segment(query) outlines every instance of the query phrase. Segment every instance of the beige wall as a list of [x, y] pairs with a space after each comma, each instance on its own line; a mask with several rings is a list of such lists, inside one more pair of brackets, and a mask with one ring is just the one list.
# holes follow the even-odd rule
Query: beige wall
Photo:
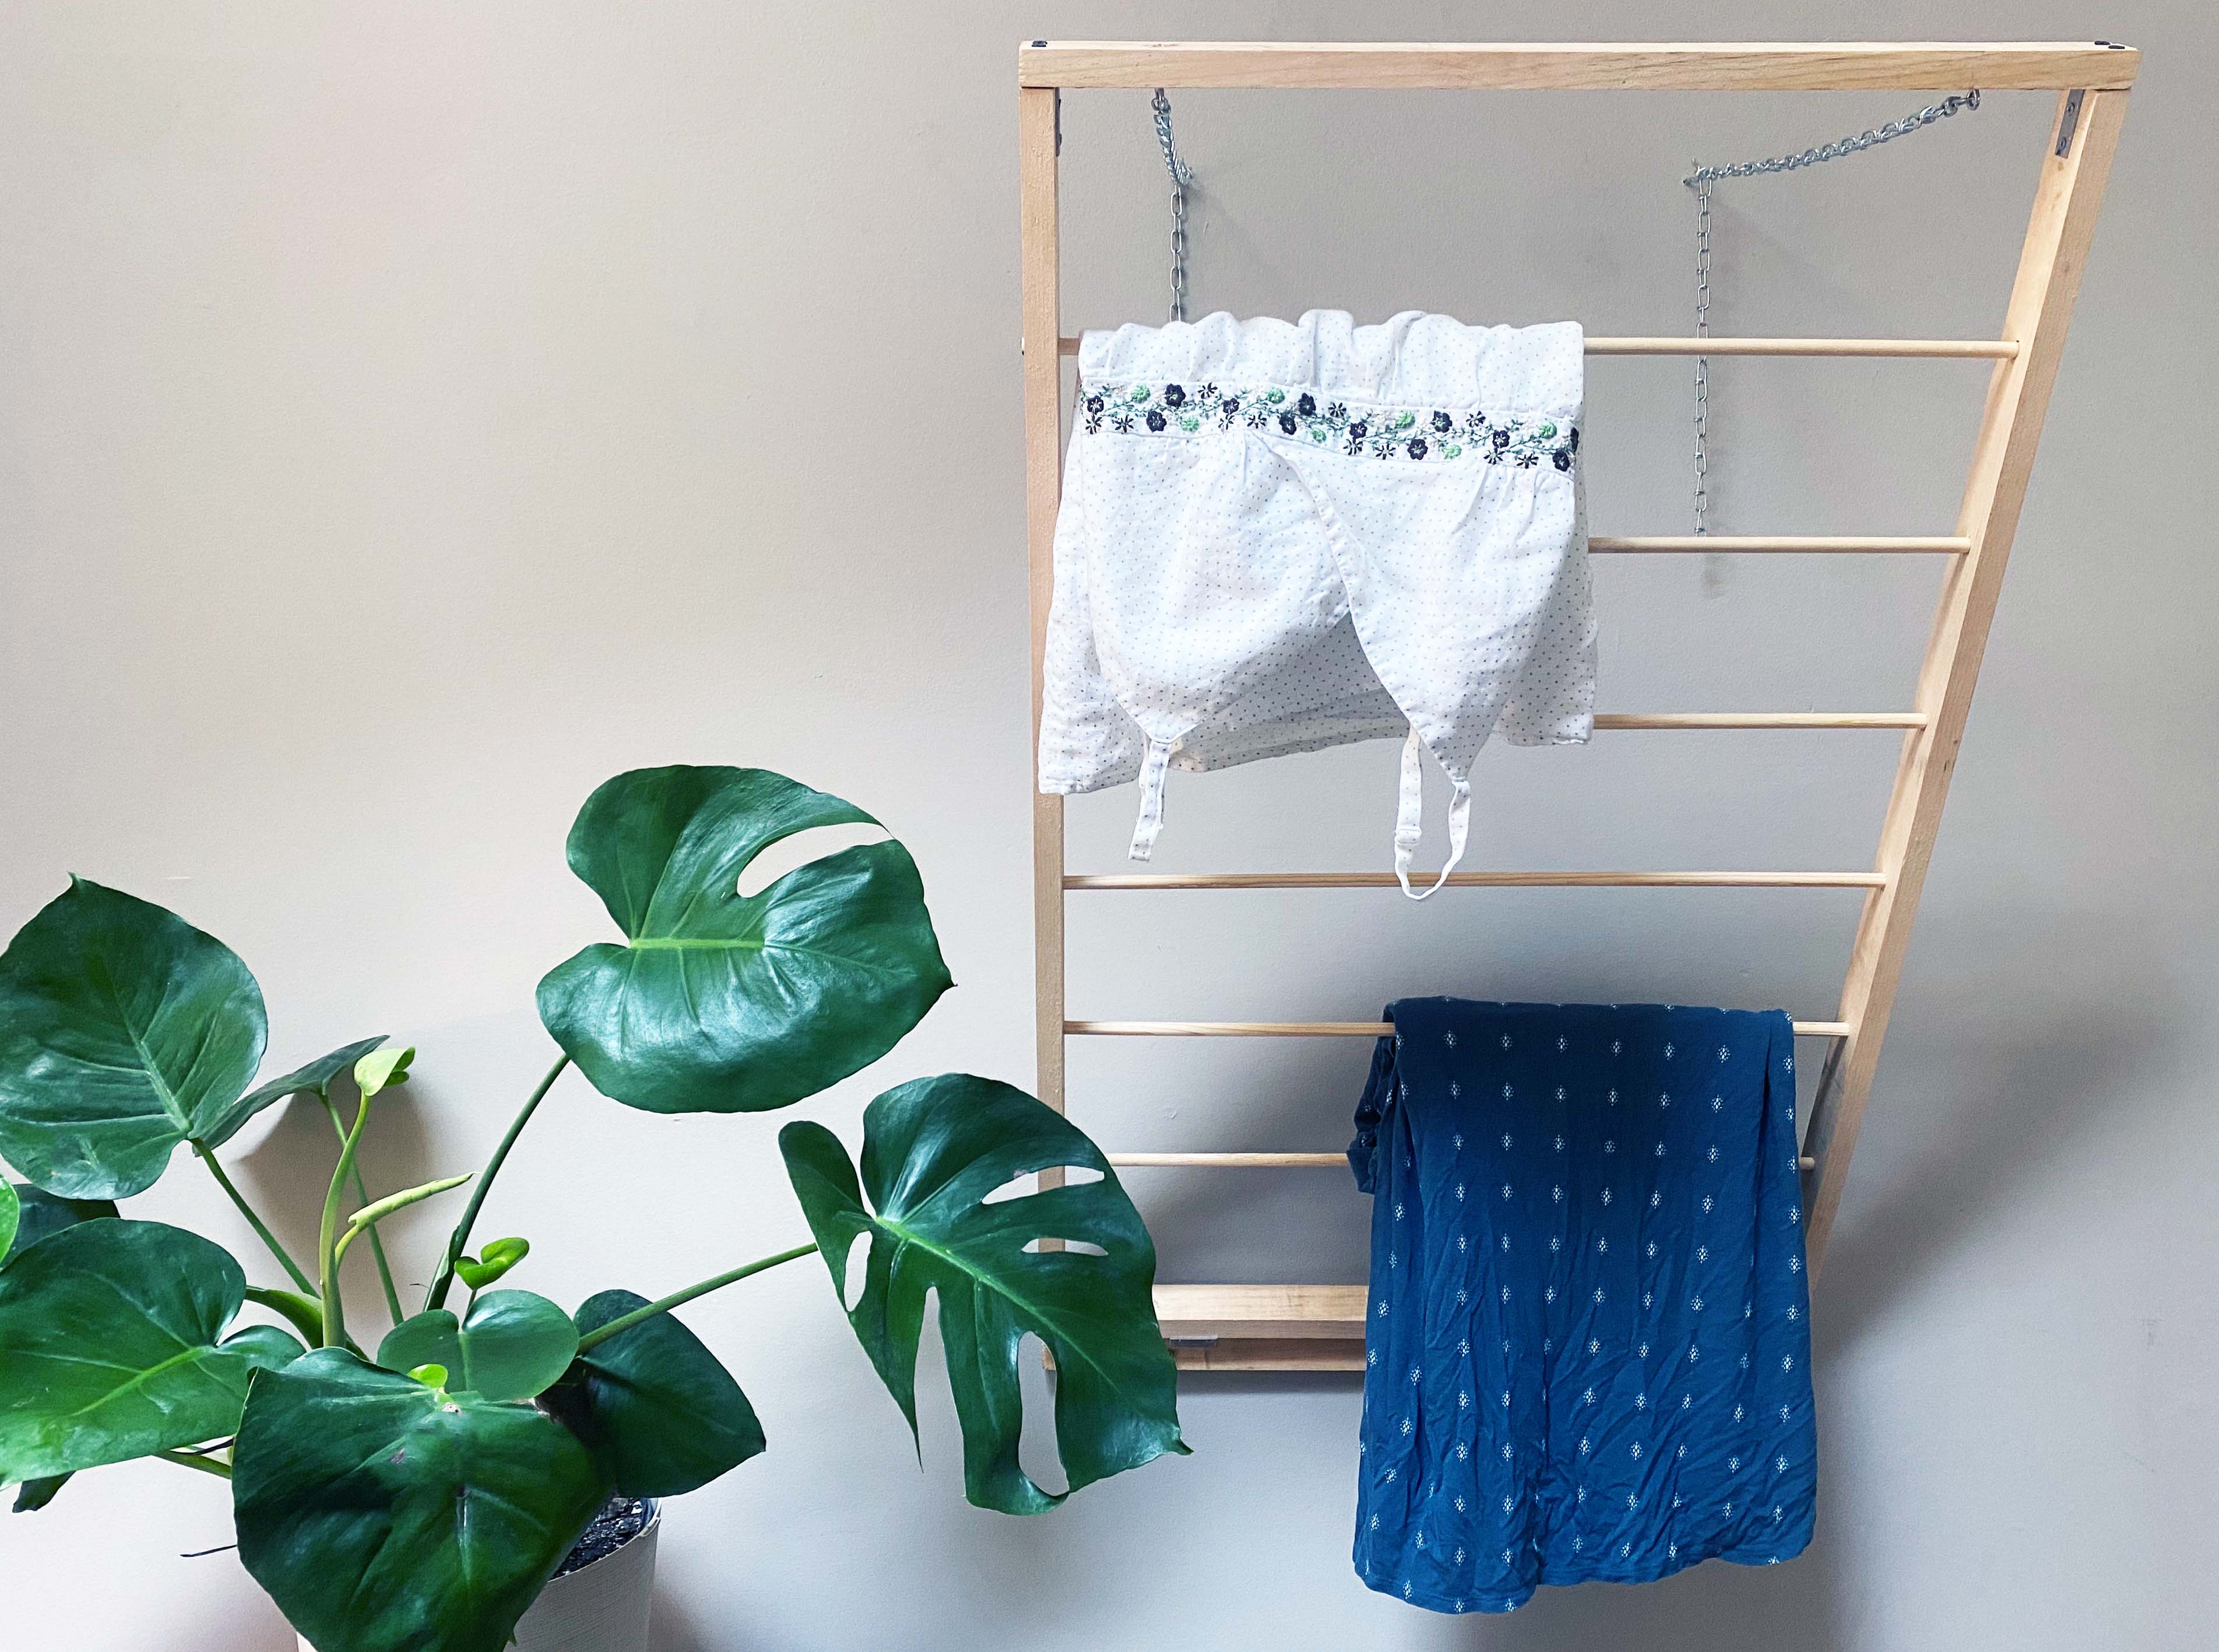
[[[2214, 1338], [2214, 726], [2210, 86], [2219, 32], [2199, 5], [1617, 3], [1543, 8], [1128, 3], [290, 5], [9, 0], [0, 16], [0, 925], [11, 931], [74, 870], [172, 904], [246, 956], [273, 1004], [273, 1063], [389, 1030], [424, 1053], [369, 1168], [387, 1183], [476, 1165], [548, 1057], [531, 985], [605, 923], [560, 852], [577, 802], [617, 769], [674, 760], [765, 764], [862, 802], [916, 850], [960, 990], [880, 1066], [805, 1110], [848, 1133], [876, 1087], [950, 1066], [1029, 1078], [1030, 982], [1012, 48], [1021, 35], [2127, 36], [2148, 52], [1818, 1319], [1824, 1486], [1818, 1543], [1776, 1572], [1712, 1565], [1654, 1588], [1551, 1593], [1507, 1622], [1445, 1622], [1366, 1594], [1347, 1569], [1358, 1388], [1342, 1379], [1191, 1381], [1184, 1410], [1196, 1450], [1022, 1524], [963, 1506], [944, 1380], [928, 1383], [925, 1473], [811, 1267], [773, 1274], [689, 1311], [757, 1400], [772, 1451], [670, 1514], [657, 1639], [665, 1652], [1011, 1648], [2185, 1648], [2210, 1643]], [[1915, 107], [1907, 96], [1190, 95], [1177, 104], [1194, 163], [1197, 309], [1415, 308], [1642, 333], [1688, 326], [1693, 237], [1682, 163], [1789, 149]], [[1830, 1013], [1855, 897], [1834, 891], [1463, 891], [1418, 908], [1373, 896], [1196, 897], [1074, 906], [1072, 1003], [1078, 1014], [1359, 1016], [1402, 992], [1719, 1001]], [[1996, 326], [2051, 104], [2024, 93], [1842, 168], [1720, 193], [1719, 330], [1976, 334]], [[1859, 866], [1869, 853], [1893, 753], [1886, 735], [1602, 736], [1586, 751], [1489, 753], [1474, 825], [1480, 865]], [[1607, 708], [1902, 705], [1934, 587], [1930, 566], [1656, 562], [1600, 571]], [[525, 1283], [569, 1301], [610, 1284], [661, 1291], [803, 1231], [769, 1147], [779, 1119], [655, 1119], [564, 1083], [513, 1163], [487, 1220], [536, 1243]], [[1938, 531], [1950, 517], [1980, 390], [1977, 365], [1719, 363], [1713, 376], [1719, 530]], [[278, 1652], [283, 1627], [231, 1557], [221, 1487], [146, 1463], [90, 1475], [39, 1517], [0, 1517], [0, 1587], [10, 1645]], [[1295, 1045], [1078, 1052], [1076, 1114], [1115, 1146], [1339, 1146], [1366, 1052]], [[1383, 744], [1172, 783], [1162, 866], [1383, 866], [1394, 753]], [[1159, 315], [1166, 213], [1143, 94], [1066, 101], [1066, 316], [1074, 326]], [[1172, 1278], [1358, 1278], [1364, 1210], [1343, 1178], [1134, 1176]], [[1594, 369], [1588, 449], [1598, 531], [1677, 531], [1688, 508], [1686, 364], [1609, 361]], [[239, 1171], [298, 1239], [325, 1126], [289, 1117]], [[141, 1205], [252, 1251], [212, 1187], [181, 1164]], [[1130, 792], [1072, 807], [1074, 865], [1117, 866]]]

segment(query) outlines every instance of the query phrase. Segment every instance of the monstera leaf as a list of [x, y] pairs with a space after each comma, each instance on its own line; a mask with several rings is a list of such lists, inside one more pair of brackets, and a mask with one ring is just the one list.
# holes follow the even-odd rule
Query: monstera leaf
[[451, 1388], [494, 1400], [527, 1400], [540, 1394], [563, 1375], [576, 1354], [578, 1334], [569, 1314], [548, 1299], [521, 1290], [503, 1290], [480, 1295], [462, 1320], [447, 1309], [434, 1309], [413, 1317], [388, 1332], [378, 1351], [378, 1364], [390, 1370], [406, 1371], [432, 1363], [446, 1368]]
[[253, 1383], [233, 1456], [234, 1515], [241, 1560], [294, 1625], [323, 1652], [502, 1652], [514, 1624], [609, 1493], [584, 1449], [563, 1425], [533, 1407], [441, 1390], [363, 1363], [343, 1349], [324, 1349]]
[[[736, 1381], [690, 1331], [666, 1312], [617, 1333], [580, 1355], [565, 1377], [542, 1397], [542, 1403], [576, 1433], [616, 1491], [632, 1497], [674, 1496], [699, 1487], [766, 1449], [758, 1418]], [[581, 1337], [648, 1303], [646, 1299], [621, 1289], [592, 1296], [576, 1313], [576, 1329]]]
[[[938, 1292], [940, 1328], [965, 1444], [967, 1494], [973, 1503], [1010, 1513], [1040, 1512], [1063, 1500], [1035, 1484], [1019, 1466], [1021, 1338], [1037, 1334], [1056, 1359], [1056, 1440], [1072, 1490], [1172, 1451], [1184, 1452], [1176, 1412], [1175, 1371], [1151, 1306], [1155, 1252], [1140, 1218], [1096, 1146], [1051, 1109], [1010, 1086], [969, 1075], [944, 1075], [906, 1084], [878, 1097], [866, 1110], [861, 1185], [838, 1139], [814, 1122], [788, 1124], [779, 1137], [790, 1177], [840, 1293], [855, 1237], [870, 1236], [862, 1293], [848, 1318], [867, 1354], [916, 1432], [915, 1370], [927, 1291]], [[1018, 1177], [1059, 1165], [1100, 1171], [1102, 1180], [985, 1203], [986, 1197]], [[1106, 1255], [1024, 1248], [1042, 1238], [1090, 1243]]]
[[227, 1141], [246, 1122], [270, 1105], [302, 1093], [328, 1099], [331, 1084], [342, 1075], [351, 1072], [357, 1059], [385, 1044], [387, 1035], [380, 1034], [345, 1046], [242, 1096], [218, 1115], [209, 1129], [197, 1138], [212, 1147]]
[[[51, 1234], [84, 1221], [118, 1215], [117, 1206], [111, 1201], [63, 1199], [29, 1184], [7, 1184], [7, 1193], [0, 1196], [0, 1208], [12, 1200], [18, 1208], [12, 1239], [0, 1244], [0, 1266]], [[4, 1217], [0, 1215], [0, 1229], [8, 1226]]]
[[266, 1019], [260, 989], [246, 966], [227, 947], [165, 910], [80, 878], [23, 926], [0, 959], [0, 1154], [37, 1185], [67, 1198], [109, 1199], [137, 1194], [158, 1180], [176, 1146], [190, 1139], [208, 1140], [252, 1078], [265, 1046]]
[[625, 1103], [656, 1112], [758, 1111], [789, 1105], [855, 1072], [891, 1049], [950, 984], [923, 901], [920, 877], [907, 851], [892, 841], [851, 848], [805, 864], [750, 897], [737, 893], [738, 876], [764, 848], [810, 827], [876, 822], [855, 806], [762, 769], [678, 767], [623, 773], [598, 788], [582, 809], [569, 837], [569, 864], [597, 892], [626, 941], [591, 946], [551, 972], [538, 985], [542, 1022], [598, 1090]]
[[284, 1332], [258, 1326], [218, 1340], [245, 1299], [243, 1270], [223, 1249], [189, 1232], [153, 1222], [103, 1219], [52, 1234], [0, 1271], [0, 1484], [55, 1475], [228, 1435], [238, 1424], [252, 1371], [285, 1366], [302, 1351]]

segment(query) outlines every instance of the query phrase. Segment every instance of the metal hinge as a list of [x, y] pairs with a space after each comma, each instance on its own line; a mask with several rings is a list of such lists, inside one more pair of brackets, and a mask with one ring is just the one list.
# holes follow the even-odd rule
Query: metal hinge
[[2072, 89], [2067, 93], [2059, 125], [2058, 136], [2054, 153], [2057, 158], [2065, 158], [2069, 155], [2075, 134], [2085, 94], [2082, 89]]

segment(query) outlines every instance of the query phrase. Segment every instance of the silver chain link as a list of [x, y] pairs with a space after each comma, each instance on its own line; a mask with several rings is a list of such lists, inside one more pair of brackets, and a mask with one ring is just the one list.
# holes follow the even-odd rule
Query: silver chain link
[[[1712, 251], [1711, 187], [1716, 181], [1790, 172], [1853, 155], [1908, 134], [1966, 109], [1980, 109], [1980, 90], [1973, 89], [1887, 124], [1797, 152], [1716, 166], [1696, 165], [1682, 183], [1694, 191], [1697, 219], [1695, 337], [1708, 338], [1709, 287]], [[1707, 534], [1707, 358], [1699, 354], [1694, 360], [1693, 531], [1699, 536]]]
[[1194, 182], [1195, 174], [1176, 147], [1172, 130], [1171, 105], [1164, 88], [1155, 88], [1152, 102], [1156, 134], [1172, 183], [1172, 256], [1170, 270], [1170, 297], [1168, 319], [1174, 322], [1187, 320], [1187, 275], [1186, 188]]
[[[1699, 354], [1694, 361], [1694, 532], [1699, 536], [1707, 533], [1707, 358]], [[1709, 280], [1712, 259], [1710, 181], [1706, 178], [1696, 183], [1698, 245], [1694, 336], [1708, 338]]]

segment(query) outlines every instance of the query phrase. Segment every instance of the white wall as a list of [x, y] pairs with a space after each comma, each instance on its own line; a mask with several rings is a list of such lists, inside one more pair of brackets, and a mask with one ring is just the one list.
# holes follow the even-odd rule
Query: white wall
[[[1824, 1492], [1818, 1542], [1776, 1571], [1710, 1565], [1655, 1587], [1551, 1592], [1507, 1621], [1439, 1620], [1365, 1593], [1346, 1565], [1358, 1392], [1352, 1379], [1192, 1379], [1183, 1410], [1196, 1449], [1023, 1523], [966, 1508], [943, 1379], [930, 1381], [923, 1475], [812, 1264], [764, 1276], [689, 1312], [757, 1401], [773, 1450], [670, 1513], [656, 1643], [666, 1652], [909, 1648], [2188, 1647], [2210, 1643], [2213, 1320], [2214, 730], [2210, 85], [2219, 30], [2198, 5], [1601, 3], [1562, 7], [992, 3], [301, 5], [14, 0], [0, 15], [0, 917], [10, 931], [77, 871], [173, 905], [246, 957], [273, 1004], [273, 1064], [388, 1030], [424, 1052], [369, 1168], [383, 1183], [476, 1165], [550, 1055], [531, 985], [606, 923], [560, 851], [575, 804], [612, 772], [672, 760], [768, 765], [871, 807], [916, 851], [960, 988], [892, 1058], [805, 1111], [848, 1133], [876, 1088], [947, 1067], [1030, 1077], [1026, 699], [1012, 56], [1021, 36], [2126, 37], [2147, 53], [1818, 1316]], [[1194, 164], [1197, 310], [1427, 309], [1625, 332], [1686, 331], [1694, 272], [1684, 162], [1781, 151], [1905, 113], [1915, 96], [1194, 94], [1176, 100]], [[1464, 891], [1416, 909], [1377, 896], [1180, 897], [1073, 905], [1074, 1014], [1357, 1016], [1404, 992], [1718, 1001], [1831, 1013], [1855, 897], [1831, 891]], [[2022, 93], [1841, 168], [1719, 194], [1719, 330], [1978, 334], [1997, 326], [2052, 100]], [[1586, 751], [1490, 753], [1476, 817], [1480, 865], [1855, 866], [1869, 854], [1893, 755], [1887, 735], [1602, 736]], [[1730, 566], [1602, 568], [1607, 708], [1905, 705], [1936, 577], [1919, 559]], [[662, 1119], [622, 1110], [569, 1079], [524, 1141], [486, 1220], [536, 1243], [525, 1282], [569, 1301], [614, 1283], [657, 1292], [801, 1233], [763, 1119]], [[1720, 362], [1713, 371], [1716, 528], [1943, 531], [1970, 444], [1979, 366]], [[231, 1558], [222, 1487], [146, 1463], [88, 1475], [39, 1517], [0, 1517], [9, 1644], [278, 1652], [283, 1625]], [[1293, 1045], [1077, 1052], [1074, 1112], [1111, 1146], [1339, 1146], [1366, 1052]], [[1379, 745], [1172, 783], [1166, 868], [1384, 865], [1393, 752]], [[1143, 93], [1066, 100], [1066, 320], [1072, 327], [1160, 314], [1166, 208]], [[1134, 1176], [1172, 1278], [1359, 1278], [1364, 1208], [1339, 1178]], [[1598, 531], [1677, 531], [1688, 509], [1686, 363], [1598, 362], [1587, 447]], [[291, 1117], [239, 1170], [299, 1240], [328, 1132]], [[254, 1250], [212, 1187], [183, 1163], [138, 1208]], [[1121, 792], [1072, 808], [1074, 865], [1114, 868], [1133, 799]]]

